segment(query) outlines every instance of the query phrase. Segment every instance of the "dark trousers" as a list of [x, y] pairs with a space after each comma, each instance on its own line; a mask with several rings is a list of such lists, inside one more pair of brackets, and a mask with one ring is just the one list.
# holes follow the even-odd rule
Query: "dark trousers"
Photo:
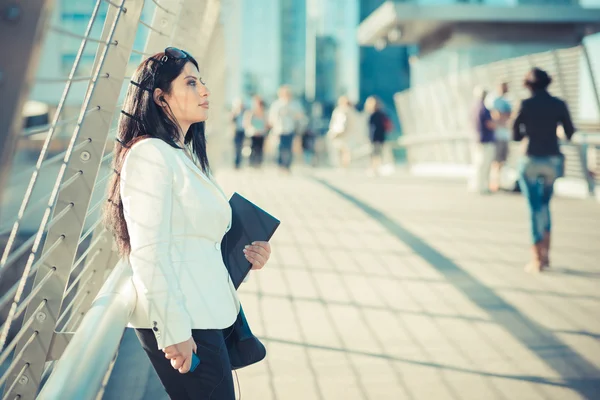
[[251, 139], [251, 147], [250, 164], [253, 166], [260, 166], [263, 160], [263, 156], [264, 140], [265, 140], [264, 136], [253, 136]]
[[242, 152], [245, 139], [245, 131], [241, 130], [236, 130], [234, 138], [235, 156], [235, 167], [236, 169], [240, 168], [242, 160]]
[[231, 365], [226, 347], [222, 330], [192, 330], [192, 335], [197, 345], [197, 355], [201, 362], [193, 372], [181, 374], [171, 366], [170, 360], [166, 359], [163, 351], [157, 348], [157, 343], [153, 332], [149, 329], [136, 329], [136, 334], [141, 343], [169, 397], [174, 400], [235, 400], [235, 394], [233, 382]]
[[293, 143], [295, 135], [293, 132], [289, 134], [283, 134], [280, 136], [279, 151], [279, 155], [278, 162], [279, 166], [283, 167], [287, 169], [290, 169], [292, 162], [292, 153]]

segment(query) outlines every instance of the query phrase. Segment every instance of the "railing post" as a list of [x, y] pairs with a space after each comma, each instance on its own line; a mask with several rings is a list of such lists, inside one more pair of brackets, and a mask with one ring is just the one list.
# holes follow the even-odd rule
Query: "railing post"
[[22, 116], [22, 108], [29, 94], [39, 61], [42, 34], [45, 30], [52, 8], [54, 0], [31, 0], [23, 2], [14, 2], [2, 0], [0, 4], [0, 10], [2, 21], [0, 25], [0, 37], [4, 38], [0, 47], [0, 75], [0, 199], [3, 197], [3, 192], [7, 185], [10, 168], [17, 143], [23, 125]]
[[[43, 279], [50, 276], [34, 297], [25, 314], [25, 321], [34, 316], [34, 323], [27, 329], [15, 352], [22, 355], [10, 377], [9, 383], [18, 380], [18, 384], [11, 386], [7, 398], [35, 399], [55, 331], [56, 323], [59, 317], [64, 295], [85, 222], [86, 215], [105, 149], [110, 125], [113, 119], [144, 2], [143, 0], [127, 0], [124, 8], [110, 7], [105, 22], [102, 38], [103, 43], [99, 47], [92, 80], [81, 109], [80, 116], [57, 180], [71, 183], [52, 196], [57, 196], [54, 213], [62, 215], [48, 231], [42, 255], [46, 254], [48, 246], [63, 238], [61, 242], [47, 258], [36, 274], [34, 288]], [[91, 107], [99, 107], [99, 111], [86, 116], [86, 111]], [[35, 308], [40, 310], [33, 315]]]
[[579, 157], [582, 171], [588, 187], [588, 193], [591, 197], [595, 197], [595, 179], [590, 172], [588, 166], [588, 155], [589, 145], [587, 142], [587, 137], [584, 136], [583, 142], [578, 146], [579, 153]]

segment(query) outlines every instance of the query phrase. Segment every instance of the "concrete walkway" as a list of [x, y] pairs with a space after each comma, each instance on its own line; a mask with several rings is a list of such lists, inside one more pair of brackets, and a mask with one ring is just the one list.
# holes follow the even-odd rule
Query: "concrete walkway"
[[[522, 271], [529, 254], [528, 224], [524, 200], [517, 193], [482, 197], [466, 193], [463, 186], [452, 182], [419, 179], [401, 174], [373, 180], [358, 172], [298, 172], [287, 178], [271, 170], [261, 173], [250, 171], [219, 173], [219, 180], [228, 192], [238, 191], [279, 218], [283, 224], [272, 241], [274, 253], [267, 269], [254, 273], [239, 291], [253, 332], [267, 344], [268, 356], [263, 363], [238, 371], [243, 400], [462, 399], [600, 399], [600, 204], [591, 201], [554, 199], [553, 266], [549, 272], [535, 277]], [[127, 333], [105, 399], [166, 399], [133, 334]]]

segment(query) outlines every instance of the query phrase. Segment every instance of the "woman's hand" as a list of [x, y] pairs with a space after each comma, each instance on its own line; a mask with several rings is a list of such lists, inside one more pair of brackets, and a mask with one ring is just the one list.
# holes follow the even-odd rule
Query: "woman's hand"
[[173, 345], [169, 346], [163, 350], [166, 358], [170, 360], [173, 368], [177, 370], [182, 374], [189, 372], [191, 367], [192, 357], [192, 353], [196, 353], [197, 349], [197, 345], [191, 336], [189, 339], [183, 342]]
[[270, 258], [271, 250], [270, 244], [266, 242], [257, 241], [252, 243], [251, 245], [247, 245], [244, 250], [244, 253], [248, 261], [252, 262], [252, 270], [257, 270], [263, 268], [269, 259]]

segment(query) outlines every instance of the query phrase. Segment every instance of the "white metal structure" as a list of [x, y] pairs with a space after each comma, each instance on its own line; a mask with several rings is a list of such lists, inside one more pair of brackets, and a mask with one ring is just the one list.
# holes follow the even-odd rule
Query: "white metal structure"
[[[17, 3], [1, 0], [0, 37], [5, 38], [0, 45], [1, 52], [10, 57], [0, 57], [0, 196], [10, 200], [19, 197], [20, 205], [14, 215], [3, 215], [0, 227], [0, 323], [0, 388], [3, 399], [33, 399], [37, 397], [52, 399], [92, 399], [102, 392], [129, 315], [135, 303], [126, 269], [114, 268], [118, 260], [111, 237], [102, 225], [98, 212], [104, 202], [105, 183], [113, 172], [108, 168], [123, 89], [129, 84], [130, 58], [132, 54], [147, 57], [171, 45], [187, 50], [199, 61], [203, 77], [210, 83], [212, 112], [207, 129], [208, 136], [224, 124], [224, 49], [219, 0], [97, 0], [85, 32], [74, 32], [51, 23], [54, 0], [35, 0]], [[39, 61], [44, 38], [48, 31], [80, 40], [80, 47], [68, 77], [35, 81], [36, 68], [44, 68]], [[52, 107], [51, 123], [23, 131], [23, 108], [33, 86], [50, 82], [54, 84], [61, 81], [65, 88]], [[76, 118], [66, 116], [66, 99], [75, 82], [87, 82], [88, 86]], [[78, 69], [86, 46], [95, 46], [96, 52], [91, 76], [79, 76]], [[37, 151], [35, 167], [22, 172], [10, 167], [24, 151]], [[104, 20], [101, 38], [91, 36], [93, 23]], [[69, 142], [58, 141], [56, 131], [69, 128], [71, 135]], [[135, 35], [146, 35], [145, 48], [134, 49]], [[140, 19], [145, 6], [155, 8], [151, 20]], [[36, 230], [24, 233], [24, 222], [36, 219]], [[20, 184], [24, 189], [21, 193], [16, 189]]]

